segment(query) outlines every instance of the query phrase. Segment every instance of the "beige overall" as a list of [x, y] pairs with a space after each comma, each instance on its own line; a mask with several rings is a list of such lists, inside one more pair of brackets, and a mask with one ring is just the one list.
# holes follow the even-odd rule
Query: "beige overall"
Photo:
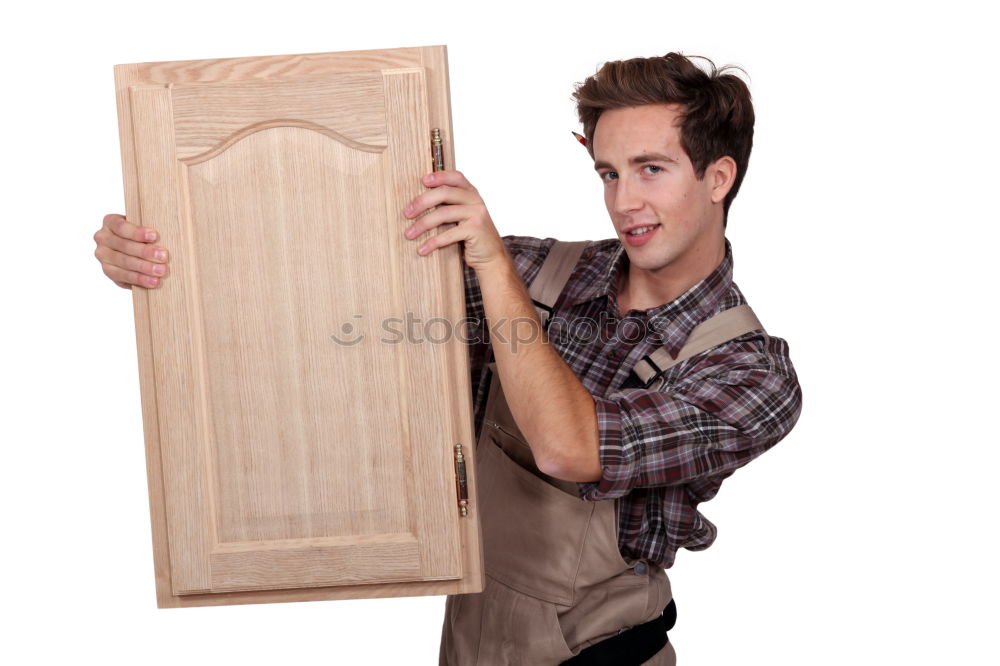
[[[482, 429], [477, 445], [478, 503], [482, 528], [486, 581], [483, 593], [450, 596], [447, 600], [439, 664], [453, 666], [556, 666], [593, 644], [657, 617], [671, 599], [670, 585], [662, 566], [623, 558], [618, 548], [617, 500], [586, 501], [579, 498], [576, 483], [556, 479], [538, 471], [530, 449], [510, 413], [493, 364], [488, 365], [491, 381]], [[555, 302], [585, 243], [556, 243], [530, 291], [535, 301], [551, 307]], [[659, 666], [675, 665], [674, 650], [669, 643], [644, 664]]]

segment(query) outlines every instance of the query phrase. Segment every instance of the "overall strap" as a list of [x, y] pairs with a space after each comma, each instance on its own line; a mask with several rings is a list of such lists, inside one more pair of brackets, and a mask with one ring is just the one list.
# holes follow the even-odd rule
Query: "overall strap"
[[676, 358], [672, 358], [666, 347], [661, 347], [645, 357], [632, 369], [647, 388], [654, 380], [671, 367], [699, 353], [755, 330], [765, 330], [749, 305], [744, 304], [718, 313], [694, 328]]
[[550, 249], [539, 272], [532, 282], [529, 288], [529, 294], [539, 313], [544, 328], [558, 299], [589, 241], [582, 241], [570, 242], [557, 240]]

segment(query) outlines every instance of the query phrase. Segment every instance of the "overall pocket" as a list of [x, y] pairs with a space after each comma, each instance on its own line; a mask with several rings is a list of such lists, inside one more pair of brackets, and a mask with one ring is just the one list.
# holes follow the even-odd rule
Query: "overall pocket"
[[483, 437], [477, 452], [478, 471], [483, 493], [479, 499], [486, 573], [511, 588], [541, 600], [568, 606], [573, 604], [575, 584], [584, 544], [595, 508], [594, 504], [575, 497], [547, 483], [519, 465], [500, 448], [493, 432]]

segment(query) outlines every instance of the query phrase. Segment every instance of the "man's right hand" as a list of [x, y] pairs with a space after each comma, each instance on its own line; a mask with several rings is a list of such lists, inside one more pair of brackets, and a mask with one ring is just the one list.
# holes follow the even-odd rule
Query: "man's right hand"
[[161, 277], [168, 275], [168, 254], [166, 249], [152, 244], [159, 236], [154, 229], [137, 226], [127, 221], [124, 216], [117, 214], [108, 214], [104, 218], [102, 227], [93, 235], [96, 243], [95, 257], [100, 261], [104, 273], [120, 287], [128, 289], [135, 285], [147, 288], [155, 288], [160, 285]]

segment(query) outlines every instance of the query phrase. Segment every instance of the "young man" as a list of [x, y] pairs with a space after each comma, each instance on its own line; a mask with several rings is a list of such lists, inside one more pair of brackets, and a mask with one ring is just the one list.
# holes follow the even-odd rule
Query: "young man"
[[[608, 63], [576, 89], [578, 111], [617, 237], [568, 247], [553, 240], [499, 235], [478, 192], [459, 171], [436, 172], [423, 177], [427, 189], [404, 210], [413, 222], [404, 232], [423, 256], [459, 240], [463, 243], [469, 318], [489, 323], [490, 342], [470, 346], [478, 444], [479, 499], [487, 579], [483, 594], [448, 597], [441, 647], [441, 664], [673, 664], [675, 655], [665, 636], [673, 621], [674, 605], [665, 573], [679, 548], [704, 549], [715, 539], [715, 528], [696, 508], [715, 495], [725, 477], [785, 437], [799, 417], [801, 394], [785, 341], [764, 332], [732, 279], [732, 250], [724, 234], [729, 208], [746, 171], [755, 121], [749, 93], [742, 80], [708, 63], [707, 72], [679, 53]], [[166, 267], [143, 230], [112, 214], [95, 236], [105, 273], [120, 286], [157, 287]], [[447, 222], [456, 224], [426, 239], [424, 233]], [[535, 307], [545, 305], [546, 330]]]

